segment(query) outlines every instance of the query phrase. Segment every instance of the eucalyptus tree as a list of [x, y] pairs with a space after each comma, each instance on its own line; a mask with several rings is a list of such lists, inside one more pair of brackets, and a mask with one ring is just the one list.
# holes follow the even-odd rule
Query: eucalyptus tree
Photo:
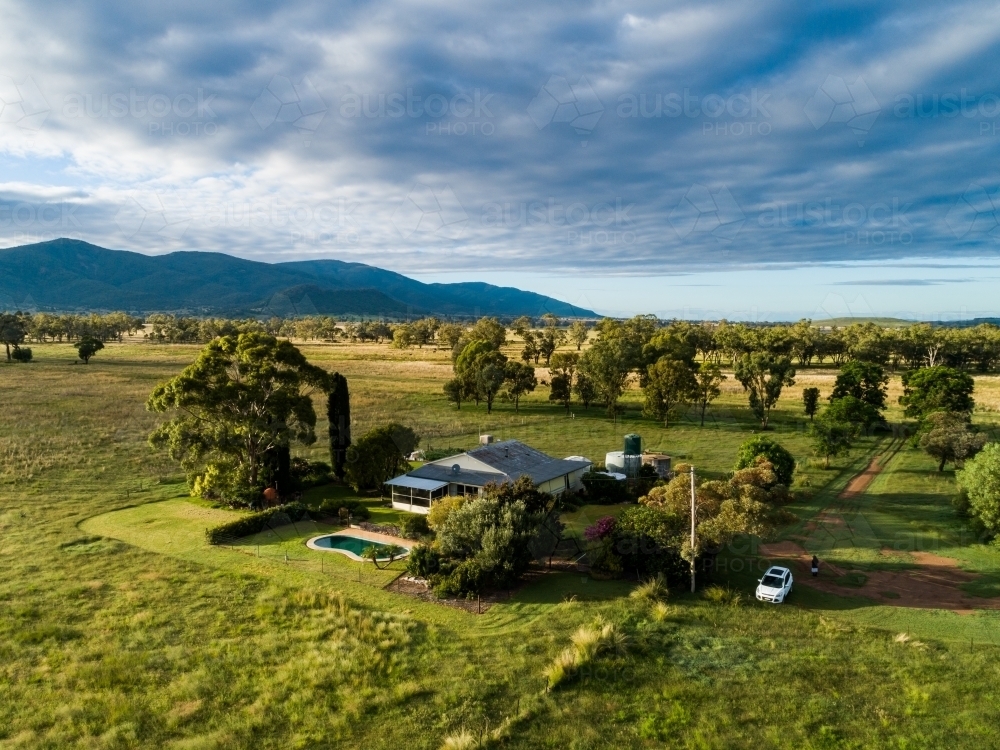
[[261, 332], [219, 337], [206, 345], [195, 361], [175, 377], [155, 387], [147, 402], [147, 410], [174, 415], [152, 432], [148, 440], [153, 447], [167, 450], [192, 476], [193, 483], [214, 492], [227, 501], [253, 504], [262, 489], [267, 453], [295, 442], [307, 445], [315, 443], [316, 416], [310, 391], [329, 389], [330, 377], [326, 371], [310, 364], [293, 344]]

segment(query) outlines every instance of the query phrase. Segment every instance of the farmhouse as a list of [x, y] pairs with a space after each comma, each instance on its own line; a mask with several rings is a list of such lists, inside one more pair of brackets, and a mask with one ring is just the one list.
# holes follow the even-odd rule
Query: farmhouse
[[440, 498], [451, 495], [480, 494], [486, 484], [513, 481], [523, 476], [529, 476], [542, 491], [555, 495], [581, 488], [581, 477], [591, 468], [591, 461], [581, 457], [555, 459], [516, 440], [510, 440], [481, 446], [468, 452], [427, 463], [415, 470], [390, 480], [386, 484], [391, 488], [393, 509], [427, 514], [432, 503]]

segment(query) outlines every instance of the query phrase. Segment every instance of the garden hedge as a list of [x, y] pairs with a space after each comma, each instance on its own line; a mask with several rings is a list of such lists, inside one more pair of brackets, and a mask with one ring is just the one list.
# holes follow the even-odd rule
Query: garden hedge
[[209, 544], [216, 545], [257, 533], [269, 528], [273, 528], [306, 519], [311, 517], [309, 509], [300, 503], [291, 503], [249, 514], [230, 522], [206, 529], [206, 537]]

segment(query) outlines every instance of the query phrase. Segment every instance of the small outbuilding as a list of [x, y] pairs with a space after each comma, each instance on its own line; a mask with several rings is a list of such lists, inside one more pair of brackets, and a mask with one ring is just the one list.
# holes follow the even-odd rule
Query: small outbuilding
[[668, 480], [671, 476], [671, 456], [660, 453], [643, 453], [641, 458], [642, 464], [652, 466], [659, 478]]

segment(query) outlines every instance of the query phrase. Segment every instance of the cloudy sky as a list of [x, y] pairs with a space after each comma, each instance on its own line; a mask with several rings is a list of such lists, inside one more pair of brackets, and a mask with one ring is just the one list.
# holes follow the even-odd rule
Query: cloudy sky
[[365, 262], [433, 281], [482, 280], [540, 291], [608, 313], [761, 319], [883, 314], [941, 319], [1000, 314], [996, 281], [1000, 274], [1000, 79], [1000, 10], [995, 3], [559, 2], [508, 3], [382, 2], [61, 2], [0, 0], [0, 247], [70, 235], [112, 248], [152, 253], [210, 249], [265, 261], [328, 257]]

